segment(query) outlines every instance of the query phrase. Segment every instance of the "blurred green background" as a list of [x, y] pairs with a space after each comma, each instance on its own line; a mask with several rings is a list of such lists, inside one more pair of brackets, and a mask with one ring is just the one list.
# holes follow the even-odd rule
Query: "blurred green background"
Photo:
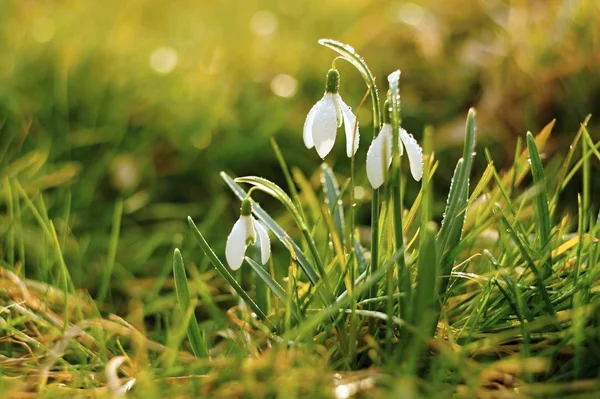
[[[275, 136], [288, 162], [311, 176], [320, 161], [315, 151], [303, 148], [301, 130], [307, 111], [322, 96], [325, 74], [335, 55], [315, 42], [325, 36], [351, 44], [365, 58], [385, 93], [387, 73], [401, 68], [403, 126], [419, 139], [426, 124], [435, 127], [435, 152], [441, 163], [435, 187], [445, 194], [462, 142], [467, 108], [478, 108], [479, 148], [489, 146], [499, 167], [511, 162], [517, 138], [529, 130], [536, 133], [553, 118], [558, 119], [548, 157], [565, 150], [587, 114], [600, 112], [600, 1], [453, 0], [435, 1], [332, 0], [162, 1], [154, 0], [52, 1], [30, 0], [0, 0], [0, 214], [4, 232], [12, 222], [7, 205], [16, 194], [11, 180], [15, 178], [39, 205], [42, 199], [64, 242], [64, 251], [76, 286], [95, 292], [99, 276], [106, 265], [114, 207], [120, 198], [125, 202], [114, 273], [115, 295], [137, 296], [157, 285], [153, 277], [169, 274], [173, 246], [183, 247], [184, 258], [199, 259], [199, 250], [189, 237], [185, 216], [190, 215], [200, 222], [217, 252], [222, 251], [227, 233], [238, 215], [238, 206], [217, 175], [222, 169], [236, 175], [257, 174], [279, 182], [283, 181], [268, 139]], [[45, 236], [26, 210], [20, 216], [26, 238], [25, 274], [36, 278], [36, 263], [49, 260]], [[350, 66], [337, 62], [342, 76], [341, 95], [355, 109], [366, 90], [361, 78]], [[360, 111], [362, 140], [356, 163], [362, 166], [372, 134], [369, 106]], [[328, 160], [344, 178], [350, 168], [342, 145], [337, 145]], [[414, 196], [418, 186], [409, 183], [407, 197]], [[359, 184], [367, 184], [363, 169], [358, 169]], [[594, 138], [597, 124], [593, 117], [589, 129]], [[485, 163], [482, 150], [478, 159], [479, 172]]]

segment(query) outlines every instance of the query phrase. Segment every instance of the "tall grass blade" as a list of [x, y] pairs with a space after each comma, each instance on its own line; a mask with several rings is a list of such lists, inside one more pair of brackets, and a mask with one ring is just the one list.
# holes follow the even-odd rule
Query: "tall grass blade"
[[539, 271], [533, 259], [519, 235], [505, 216], [502, 214], [500, 209], [496, 209], [496, 212], [500, 212], [500, 214], [504, 227], [518, 247], [521, 254], [527, 263], [534, 276], [538, 290], [541, 295], [546, 312], [550, 315], [554, 315], [555, 311], [551, 301], [547, 290], [545, 286], [543, 275]]
[[206, 342], [202, 335], [195, 315], [192, 308], [190, 319], [186, 320], [186, 315], [190, 312], [191, 304], [191, 299], [183, 259], [179, 249], [175, 248], [173, 258], [173, 272], [176, 291], [179, 308], [183, 319], [188, 323], [187, 330], [187, 335], [194, 353], [196, 357], [208, 357], [209, 354]]
[[325, 195], [325, 201], [333, 218], [336, 230], [342, 246], [345, 246], [345, 237], [344, 214], [339, 185], [331, 168], [325, 163], [321, 164], [322, 178], [322, 184]]
[[285, 300], [287, 299], [287, 293], [279, 283], [272, 278], [270, 274], [266, 272], [264, 268], [252, 259], [250, 257], [246, 257], [245, 260], [252, 268], [263, 281], [272, 291], [278, 298]]
[[123, 202], [121, 199], [116, 202], [113, 214], [112, 227], [109, 243], [109, 248], [106, 267], [105, 266], [103, 274], [98, 296], [98, 302], [100, 307], [104, 302], [110, 286], [110, 282], [115, 262], [120, 232], [121, 221], [123, 210]]
[[[447, 201], [441, 228], [436, 239], [436, 243], [438, 254], [442, 263], [442, 271], [443, 275], [449, 275], [453, 264], [453, 259], [447, 258], [450, 251], [457, 245], [460, 240], [466, 216], [466, 208], [467, 204], [471, 169], [473, 163], [476, 138], [475, 110], [471, 108], [468, 113], [466, 125], [466, 131], [462, 159], [458, 161], [453, 177], [451, 186]], [[444, 294], [449, 280], [444, 278], [440, 292], [440, 296]]]
[[[550, 212], [549, 211], [547, 189], [542, 162], [533, 136], [531, 132], [527, 132], [527, 144], [530, 156], [531, 168], [534, 184], [538, 191], [535, 200], [535, 211], [539, 232], [540, 242], [542, 250], [550, 251], [549, 244], [551, 232]], [[552, 259], [550, 258], [544, 265], [543, 279], [545, 279], [552, 274]]]

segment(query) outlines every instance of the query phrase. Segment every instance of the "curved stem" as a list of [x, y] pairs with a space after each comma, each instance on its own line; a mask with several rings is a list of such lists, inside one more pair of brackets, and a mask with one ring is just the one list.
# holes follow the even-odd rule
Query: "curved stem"
[[351, 46], [332, 39], [320, 39], [318, 43], [331, 49], [340, 54], [343, 58], [354, 66], [362, 75], [368, 88], [370, 88], [373, 110], [373, 126], [374, 130], [373, 137], [376, 136], [381, 126], [381, 117], [380, 102], [377, 88], [374, 77], [363, 58], [359, 55], [356, 52]]
[[[372, 103], [373, 123], [373, 138], [375, 138], [381, 127], [382, 118], [380, 101], [377, 88], [374, 77], [363, 58], [349, 45], [330, 39], [322, 39], [317, 42], [335, 51], [356, 68], [362, 76], [369, 90]], [[379, 196], [380, 192], [379, 189], [374, 189], [372, 194], [371, 215], [371, 274], [375, 273], [378, 267], [379, 253], [379, 211], [380, 201]], [[375, 298], [377, 291], [377, 284], [373, 284], [370, 290], [370, 296]]]

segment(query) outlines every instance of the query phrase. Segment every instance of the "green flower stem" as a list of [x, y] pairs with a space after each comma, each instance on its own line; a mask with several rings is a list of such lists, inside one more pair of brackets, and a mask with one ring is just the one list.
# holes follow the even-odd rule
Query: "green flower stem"
[[[377, 135], [381, 127], [381, 114], [380, 101], [377, 88], [374, 77], [363, 58], [355, 52], [351, 46], [331, 39], [322, 39], [317, 42], [339, 53], [343, 58], [354, 66], [361, 74], [369, 90], [372, 104], [373, 120], [373, 138]], [[379, 211], [380, 197], [379, 189], [374, 189], [372, 196], [371, 229], [372, 234], [371, 251], [371, 273], [374, 273], [378, 267], [378, 258], [379, 250], [378, 246], [379, 240]], [[371, 296], [375, 295], [377, 291], [377, 284], [373, 284], [370, 290]]]
[[[401, 120], [400, 115], [400, 103], [399, 86], [400, 72], [399, 70], [389, 75], [388, 79], [389, 83], [389, 92], [388, 97], [390, 105], [392, 130], [393, 134], [392, 145], [393, 164], [391, 186], [393, 201], [394, 217], [395, 249], [404, 248], [403, 227], [402, 181], [400, 149], [397, 144], [399, 141], [399, 132]], [[410, 274], [406, 267], [405, 254], [403, 253], [398, 257], [397, 264], [397, 269], [398, 291], [405, 294], [400, 297], [400, 317], [406, 318], [409, 307], [411, 288]]]

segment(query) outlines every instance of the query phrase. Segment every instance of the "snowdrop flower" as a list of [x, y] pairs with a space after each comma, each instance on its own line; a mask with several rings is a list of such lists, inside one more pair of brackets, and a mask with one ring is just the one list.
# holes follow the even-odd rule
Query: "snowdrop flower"
[[356, 123], [356, 117], [352, 112], [350, 107], [345, 104], [338, 92], [339, 86], [339, 72], [335, 69], [330, 69], [327, 74], [326, 89], [323, 98], [314, 105], [308, 114], [304, 124], [303, 133], [304, 143], [308, 149], [315, 147], [319, 156], [324, 159], [330, 152], [334, 144], [338, 127], [344, 124], [346, 137], [346, 148], [347, 156], [351, 157], [356, 153], [359, 142], [359, 132]]
[[[367, 176], [371, 186], [375, 189], [381, 186], [384, 181], [384, 176], [392, 161], [392, 153], [393, 131], [388, 112], [384, 112], [384, 123], [379, 134], [372, 142], [367, 154], [366, 165]], [[414, 179], [418, 181], [422, 178], [423, 170], [423, 162], [422, 149], [412, 135], [407, 133], [405, 129], [399, 128], [398, 143], [400, 155], [403, 155], [403, 144], [406, 149], [407, 155], [409, 159], [410, 170]], [[383, 109], [388, 110], [387, 100]]]
[[270, 256], [270, 241], [266, 230], [261, 223], [252, 216], [252, 203], [249, 198], [245, 198], [242, 202], [240, 213], [242, 214], [233, 227], [227, 239], [226, 246], [226, 259], [231, 269], [235, 270], [239, 269], [243, 262], [247, 246], [255, 244], [258, 237], [260, 248], [262, 265], [266, 263]]

